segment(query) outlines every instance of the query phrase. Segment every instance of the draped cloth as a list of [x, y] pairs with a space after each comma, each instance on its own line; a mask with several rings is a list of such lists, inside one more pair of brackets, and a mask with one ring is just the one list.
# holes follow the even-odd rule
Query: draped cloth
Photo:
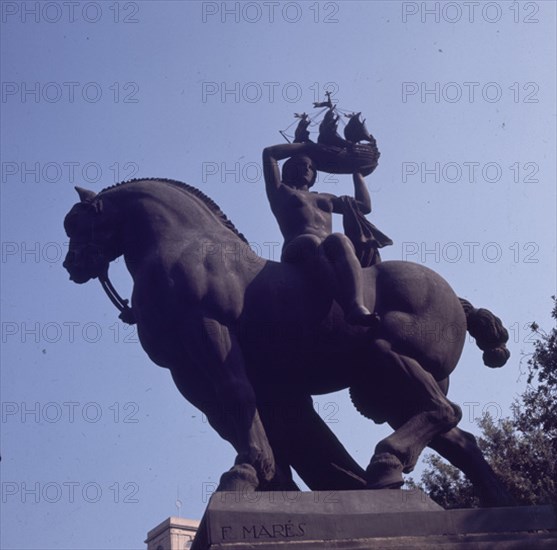
[[361, 264], [362, 268], [371, 266], [381, 261], [378, 249], [393, 244], [393, 241], [370, 222], [360, 210], [355, 199], [349, 196], [340, 196], [343, 210], [343, 225], [345, 234], [351, 241], [355, 248], [356, 255]]

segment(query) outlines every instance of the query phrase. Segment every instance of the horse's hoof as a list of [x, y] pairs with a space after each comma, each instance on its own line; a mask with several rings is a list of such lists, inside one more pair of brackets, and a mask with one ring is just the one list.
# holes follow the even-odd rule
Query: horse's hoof
[[297, 484], [293, 480], [289, 469], [283, 470], [278, 466], [275, 465], [274, 470], [275, 471], [274, 476], [270, 479], [261, 479], [257, 491], [301, 491]]
[[366, 471], [367, 485], [367, 489], [398, 489], [403, 485], [404, 481], [402, 476], [403, 466], [399, 459], [395, 456], [387, 453], [383, 453], [373, 457]]
[[238, 464], [231, 468], [229, 471], [222, 474], [217, 491], [229, 491], [252, 492], [256, 490], [259, 484], [258, 476], [254, 467], [248, 464]]

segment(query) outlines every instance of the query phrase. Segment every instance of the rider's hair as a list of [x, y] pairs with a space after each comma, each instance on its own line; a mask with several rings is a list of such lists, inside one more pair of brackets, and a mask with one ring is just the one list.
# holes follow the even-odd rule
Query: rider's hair
[[287, 184], [293, 184], [299, 180], [300, 172], [300, 161], [303, 159], [309, 159], [314, 169], [314, 175], [312, 180], [308, 186], [309, 187], [313, 186], [316, 180], [317, 172], [314, 161], [309, 157], [305, 155], [296, 155], [291, 157], [285, 161], [282, 167], [282, 179], [283, 183]]

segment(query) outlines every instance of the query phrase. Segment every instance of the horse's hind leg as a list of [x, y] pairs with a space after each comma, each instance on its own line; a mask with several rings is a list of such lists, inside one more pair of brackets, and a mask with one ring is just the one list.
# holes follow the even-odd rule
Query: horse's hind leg
[[478, 496], [482, 506], [507, 506], [516, 504], [513, 497], [509, 494], [485, 459], [473, 435], [456, 427], [451, 430], [434, 438], [428, 445], [448, 460], [456, 467], [464, 472], [478, 491]]
[[395, 428], [395, 432], [377, 444], [374, 455], [367, 469], [367, 480], [370, 488], [399, 487], [403, 483], [402, 474], [412, 471], [423, 449], [434, 437], [451, 429], [457, 425], [461, 417], [461, 410], [448, 400], [431, 374], [424, 370], [416, 360], [393, 351], [389, 343], [384, 340], [379, 340], [374, 343], [373, 360], [379, 369], [383, 369], [384, 379], [395, 385], [395, 400], [386, 412], [387, 421]]

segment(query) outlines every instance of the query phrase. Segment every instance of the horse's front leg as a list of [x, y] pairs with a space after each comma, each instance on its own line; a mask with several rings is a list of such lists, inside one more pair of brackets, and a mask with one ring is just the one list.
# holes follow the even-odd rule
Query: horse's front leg
[[205, 411], [209, 422], [216, 431], [233, 445], [237, 453], [234, 467], [221, 477], [218, 491], [254, 489], [261, 485], [269, 482], [275, 474], [275, 464], [273, 454], [257, 409], [255, 392], [247, 376], [241, 350], [237, 339], [226, 326], [212, 319], [205, 318], [201, 323], [202, 334], [196, 353], [196, 360], [201, 361], [214, 391], [215, 405]]
[[[309, 395], [301, 396], [293, 395], [279, 399], [263, 401], [259, 408], [278, 463], [291, 465], [311, 490], [355, 490], [366, 488], [365, 473], [353, 459], [315, 410], [312, 399]], [[279, 486], [280, 490], [286, 490], [286, 485]]]

